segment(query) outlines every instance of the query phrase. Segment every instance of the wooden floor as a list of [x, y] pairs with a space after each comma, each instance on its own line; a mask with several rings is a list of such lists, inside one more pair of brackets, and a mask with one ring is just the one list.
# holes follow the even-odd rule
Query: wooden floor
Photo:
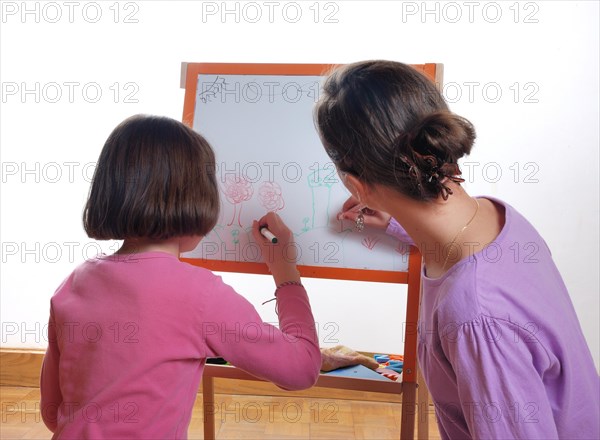
[[[401, 403], [392, 403], [292, 397], [250, 396], [215, 394], [215, 418], [217, 439], [378, 439], [399, 439]], [[1, 417], [0, 439], [49, 439], [51, 434], [44, 425], [39, 412], [39, 388], [1, 386], [0, 391]], [[193, 417], [188, 431], [190, 439], [203, 439], [202, 408], [202, 400], [200, 394], [194, 406]], [[428, 416], [430, 429], [429, 439], [434, 440], [440, 439], [432, 406]]]

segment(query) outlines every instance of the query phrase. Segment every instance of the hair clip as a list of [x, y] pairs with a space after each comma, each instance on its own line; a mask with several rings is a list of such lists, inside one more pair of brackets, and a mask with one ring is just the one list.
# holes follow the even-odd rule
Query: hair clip
[[435, 177], [436, 180], [439, 179], [439, 175], [437, 172], [437, 167], [431, 171], [431, 172], [428, 179], [428, 181], [430, 184]]

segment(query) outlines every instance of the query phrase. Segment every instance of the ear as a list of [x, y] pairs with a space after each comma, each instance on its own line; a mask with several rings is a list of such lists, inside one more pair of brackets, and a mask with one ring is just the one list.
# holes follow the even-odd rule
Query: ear
[[361, 203], [365, 203], [368, 198], [369, 192], [369, 186], [353, 175], [345, 172], [344, 179], [344, 183], [347, 188], [357, 200]]

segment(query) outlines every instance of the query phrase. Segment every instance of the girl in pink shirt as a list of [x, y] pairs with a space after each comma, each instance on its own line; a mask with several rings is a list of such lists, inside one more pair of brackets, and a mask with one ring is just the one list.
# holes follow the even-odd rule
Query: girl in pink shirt
[[[253, 223], [253, 235], [265, 255], [270, 257], [266, 263], [274, 276], [279, 328], [263, 322], [252, 305], [210, 271], [180, 262], [179, 254], [193, 249], [216, 223], [220, 211], [213, 150], [202, 136], [173, 119], [150, 116], [134, 116], [121, 123], [108, 138], [101, 153], [83, 216], [85, 230], [90, 238], [125, 240], [117, 253], [83, 262], [59, 287], [51, 300], [48, 347], [41, 372], [41, 413], [46, 426], [54, 433], [53, 438], [124, 438], [165, 439], [186, 438], [193, 408], [206, 357], [222, 356], [237, 367], [288, 390], [309, 388], [317, 381], [321, 359], [310, 303], [289, 250], [295, 249], [291, 232], [276, 214], [270, 213]], [[265, 225], [278, 237], [278, 244], [272, 244], [258, 232]], [[272, 359], [286, 359], [286, 369], [277, 368]]]

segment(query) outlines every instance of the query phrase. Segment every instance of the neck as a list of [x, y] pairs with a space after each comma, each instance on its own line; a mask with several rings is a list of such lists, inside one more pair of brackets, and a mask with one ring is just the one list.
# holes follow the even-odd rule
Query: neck
[[180, 255], [180, 241], [178, 237], [164, 240], [154, 240], [143, 238], [129, 239], [125, 239], [121, 247], [116, 253], [121, 255], [126, 254], [133, 254], [147, 252], [163, 252], [171, 254], [177, 257]]
[[[445, 201], [441, 196], [434, 200], [428, 201], [417, 201], [397, 194], [387, 198], [388, 212], [404, 227], [419, 249], [423, 257], [428, 276], [433, 277], [440, 276], [455, 263], [469, 254], [469, 248], [464, 245], [473, 239], [473, 225], [478, 221], [474, 215], [478, 207], [476, 201], [468, 195], [460, 185], [451, 183], [452, 194]], [[476, 249], [471, 245], [471, 253]], [[463, 230], [468, 223], [468, 228]]]

